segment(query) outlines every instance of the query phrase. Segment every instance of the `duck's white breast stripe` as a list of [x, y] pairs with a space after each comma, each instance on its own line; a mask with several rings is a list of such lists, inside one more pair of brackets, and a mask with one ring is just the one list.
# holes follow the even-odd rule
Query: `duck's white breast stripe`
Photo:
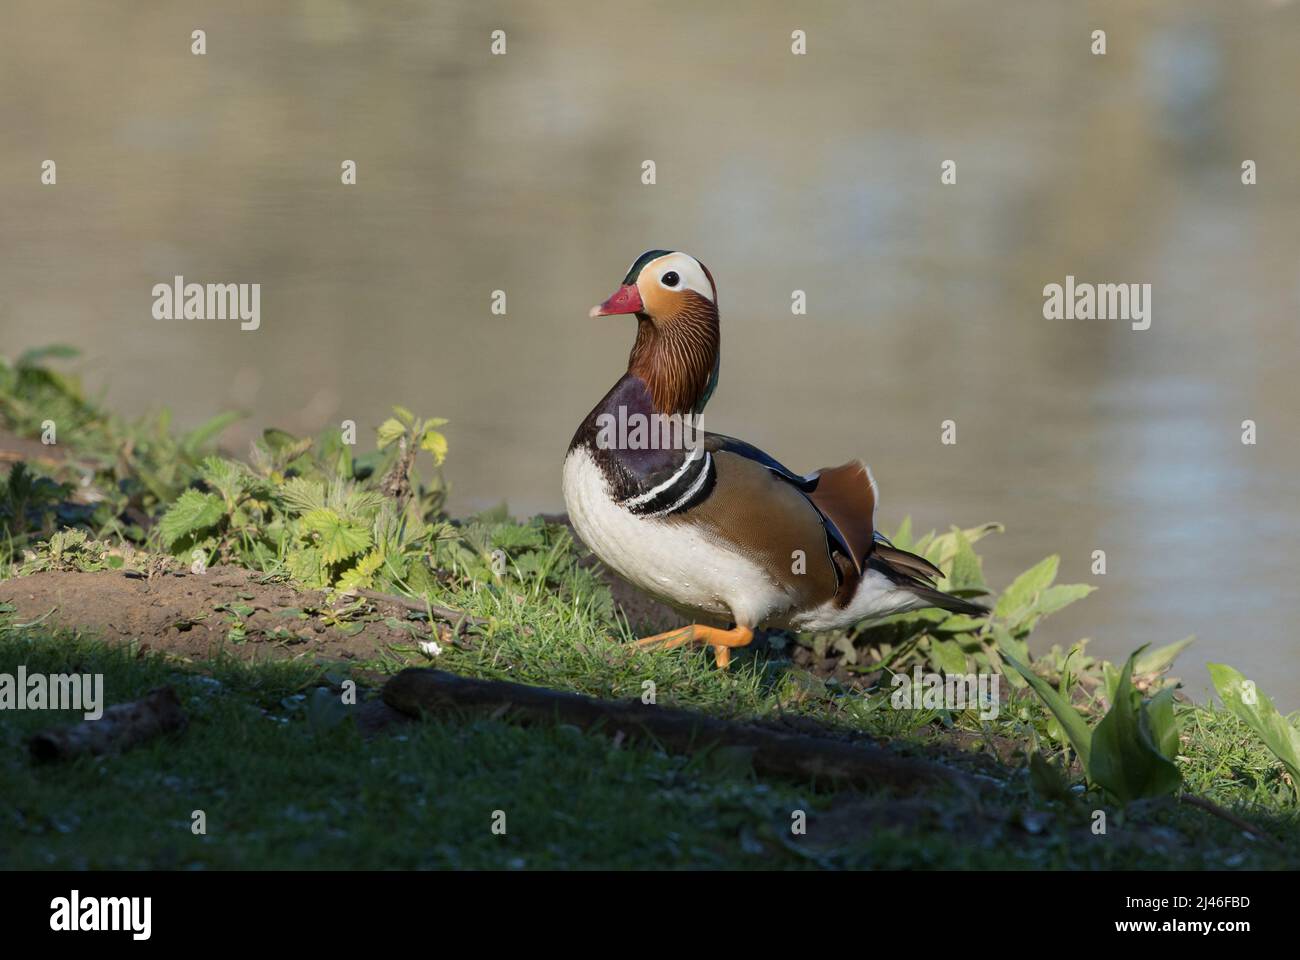
[[[630, 509], [648, 502], [674, 485], [696, 464], [699, 459], [698, 453], [703, 447], [695, 447], [685, 459], [681, 467], [671, 476], [666, 480], [650, 490], [623, 501], [623, 505]], [[707, 461], [710, 456], [706, 451], [705, 456]]]
[[706, 452], [703, 466], [694, 482], [688, 489], [683, 496], [666, 509], [646, 515], [653, 517], [658, 517], [673, 513], [692, 501], [709, 478], [712, 470], [712, 455]]

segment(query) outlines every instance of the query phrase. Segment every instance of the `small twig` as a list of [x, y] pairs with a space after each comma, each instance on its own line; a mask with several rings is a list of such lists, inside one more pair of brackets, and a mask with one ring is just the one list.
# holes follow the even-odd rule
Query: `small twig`
[[1207, 799], [1196, 795], [1188, 794], [1181, 794], [1178, 799], [1182, 802], [1203, 810], [1226, 821], [1241, 830], [1263, 841], [1276, 848], [1281, 849], [1275, 841], [1258, 827]]
[[21, 629], [33, 627], [42, 623], [54, 614], [60, 608], [56, 605], [44, 614], [32, 621], [25, 623], [13, 625], [17, 629]]
[[422, 600], [393, 595], [367, 589], [356, 589], [355, 594], [371, 600], [388, 602], [415, 612], [429, 614], [452, 623], [462, 622], [469, 625], [486, 625], [488, 620], [473, 616], [463, 611]]

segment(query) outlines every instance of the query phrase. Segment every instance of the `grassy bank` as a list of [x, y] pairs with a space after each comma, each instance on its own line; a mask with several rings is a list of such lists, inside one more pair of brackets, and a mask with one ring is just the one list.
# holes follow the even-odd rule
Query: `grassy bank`
[[[11, 867], [873, 867], [1295, 867], [1300, 853], [1294, 774], [1286, 749], [1296, 727], [1224, 681], [1232, 708], [1183, 700], [1168, 673], [1182, 645], [1144, 652], [1126, 669], [1092, 659], [1081, 645], [1033, 654], [1033, 632], [1045, 617], [1088, 596], [1091, 586], [1056, 583], [1052, 556], [1000, 590], [984, 582], [976, 545], [1001, 531], [995, 523], [918, 537], [904, 524], [894, 541], [939, 563], [951, 589], [995, 605], [990, 621], [926, 612], [831, 635], [765, 635], [722, 673], [699, 651], [635, 652], [626, 641], [665, 615], [612, 583], [561, 522], [511, 520], [504, 510], [457, 520], [443, 515], [443, 424], [398, 409], [375, 430], [339, 428], [308, 439], [269, 431], [246, 458], [214, 455], [227, 416], [181, 436], [162, 418], [129, 424], [103, 411], [57, 370], [57, 354], [0, 364], [0, 512], [0, 673], [103, 673], [108, 702], [127, 702], [164, 683], [177, 689], [190, 727], [118, 755], [35, 765], [23, 747], [31, 732], [80, 717], [51, 711], [1, 712], [0, 865]], [[500, 717], [464, 716], [370, 727], [357, 720], [385, 677], [407, 665], [432, 665], [467, 676], [513, 680], [609, 698], [637, 698], [823, 737], [874, 743], [953, 766], [982, 787], [902, 794], [760, 778], [743, 752], [716, 749], [676, 756], [561, 725], [517, 726]], [[254, 590], [221, 601], [138, 635], [116, 634], [78, 602], [122, 581], [156, 599], [164, 581], [207, 583], [213, 569], [255, 571], [258, 581], [284, 593], [279, 604]], [[893, 676], [925, 673], [998, 677], [997, 707], [899, 709]], [[473, 618], [473, 622], [369, 602], [358, 590], [425, 599]], [[343, 701], [350, 680], [360, 688], [356, 706]]]

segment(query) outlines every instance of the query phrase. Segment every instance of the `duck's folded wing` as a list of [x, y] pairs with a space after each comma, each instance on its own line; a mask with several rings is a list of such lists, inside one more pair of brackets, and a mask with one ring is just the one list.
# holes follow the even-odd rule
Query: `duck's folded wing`
[[855, 572], [860, 574], [875, 546], [874, 515], [876, 492], [875, 484], [866, 465], [859, 460], [836, 467], [822, 469], [807, 475], [799, 475], [760, 449], [738, 439], [709, 432], [705, 437], [706, 449], [714, 452], [722, 450], [742, 456], [761, 464], [773, 473], [798, 489], [821, 515], [831, 549], [840, 551], [853, 565]]

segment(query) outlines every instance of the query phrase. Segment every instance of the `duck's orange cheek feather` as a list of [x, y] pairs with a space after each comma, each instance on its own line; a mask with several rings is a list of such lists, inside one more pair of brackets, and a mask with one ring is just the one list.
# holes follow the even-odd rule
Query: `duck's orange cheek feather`
[[646, 289], [640, 292], [645, 311], [654, 319], [659, 320], [670, 318], [678, 313], [682, 305], [682, 294], [666, 290], [656, 283], [645, 283]]

